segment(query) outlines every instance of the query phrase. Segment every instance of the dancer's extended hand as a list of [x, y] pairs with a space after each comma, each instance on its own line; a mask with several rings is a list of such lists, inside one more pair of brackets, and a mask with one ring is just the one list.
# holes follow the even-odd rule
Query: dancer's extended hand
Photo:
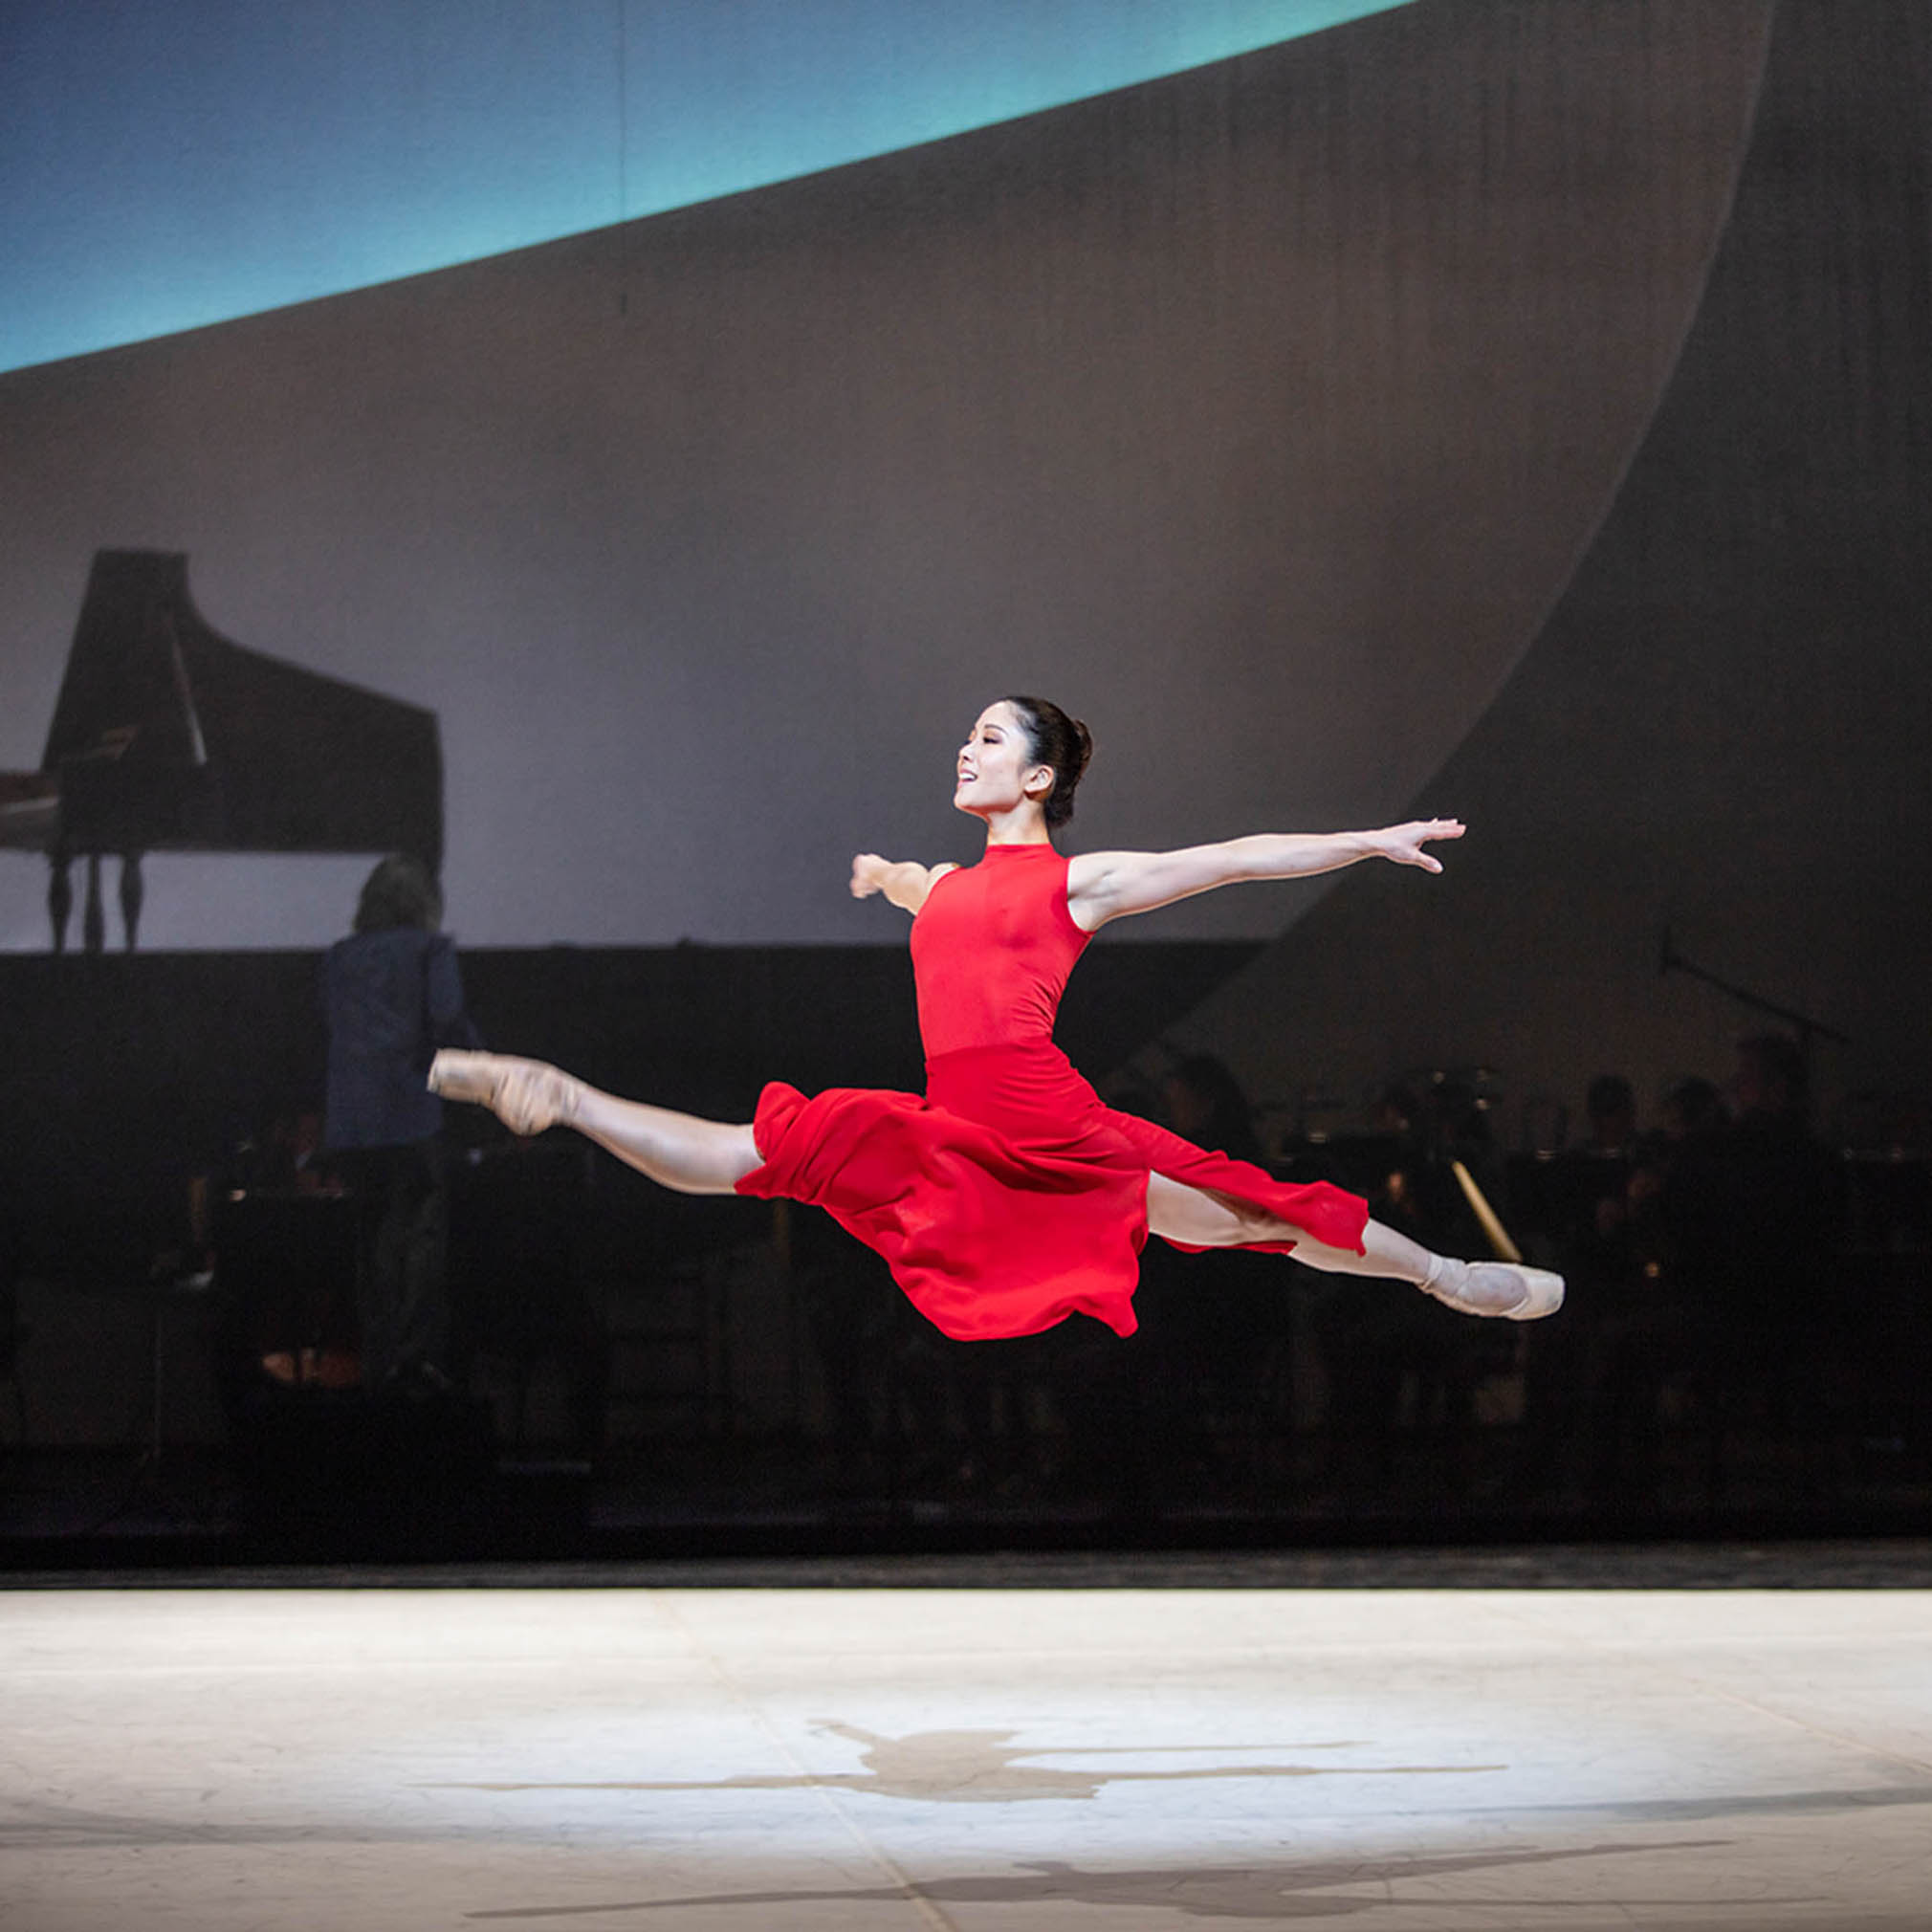
[[1417, 867], [1434, 874], [1442, 871], [1441, 862], [1422, 848], [1427, 843], [1438, 840], [1458, 839], [1463, 836], [1466, 828], [1461, 822], [1451, 818], [1411, 823], [1383, 829], [1375, 835], [1382, 855], [1393, 862]]
[[930, 868], [913, 861], [890, 862], [874, 853], [862, 853], [853, 859], [850, 889], [853, 896], [861, 899], [883, 893], [893, 905], [917, 915], [934, 880], [956, 867], [947, 864]]

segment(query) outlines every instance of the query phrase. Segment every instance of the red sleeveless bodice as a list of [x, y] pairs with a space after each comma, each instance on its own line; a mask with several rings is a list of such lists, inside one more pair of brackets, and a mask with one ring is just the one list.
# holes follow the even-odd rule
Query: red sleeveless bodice
[[1076, 925], [1067, 907], [1068, 860], [1048, 844], [991, 845], [978, 866], [941, 874], [913, 922], [911, 942], [921, 1034], [928, 1062], [949, 1052], [998, 1045], [1033, 1045], [1049, 1042], [1065, 984], [1090, 936]]
[[[980, 863], [934, 880], [912, 927], [911, 948], [928, 1076], [926, 1096], [839, 1088], [809, 1097], [780, 1083], [763, 1089], [753, 1131], [764, 1164], [737, 1185], [740, 1194], [812, 1201], [885, 1257], [906, 1294], [946, 1333], [967, 1340], [1036, 1332], [1078, 1310], [1128, 1334], [1136, 1325], [1131, 1303], [1147, 1229], [1147, 1175], [1154, 1172], [1254, 1204], [1329, 1244], [1358, 1249], [1367, 1205], [1332, 1186], [1281, 1184], [1261, 1168], [1200, 1150], [1154, 1124], [1107, 1109], [1052, 1041], [1052, 1027], [1069, 973], [1089, 940], [1067, 911], [1067, 860], [1047, 845], [990, 845]], [[1287, 1252], [1292, 1241], [1256, 1244]]]

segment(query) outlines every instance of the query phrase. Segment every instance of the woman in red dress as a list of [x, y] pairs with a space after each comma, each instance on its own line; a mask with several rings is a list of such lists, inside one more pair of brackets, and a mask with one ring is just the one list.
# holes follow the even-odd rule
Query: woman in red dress
[[1256, 1165], [1203, 1151], [1154, 1124], [1108, 1109], [1050, 1039], [1058, 1003], [1072, 966], [1101, 925], [1237, 881], [1308, 876], [1377, 857], [1439, 872], [1426, 845], [1461, 836], [1460, 822], [1437, 819], [1365, 833], [1256, 836], [1168, 852], [1060, 855], [1049, 834], [1066, 820], [1092, 746], [1085, 726], [1041, 699], [1009, 696], [986, 708], [957, 757], [955, 804], [986, 824], [985, 855], [972, 867], [895, 863], [866, 853], [853, 860], [852, 894], [883, 894], [912, 915], [911, 951], [929, 1084], [923, 1096], [872, 1089], [830, 1089], [810, 1098], [783, 1083], [766, 1086], [751, 1124], [716, 1123], [605, 1094], [544, 1063], [458, 1050], [437, 1055], [428, 1081], [444, 1097], [483, 1102], [523, 1134], [568, 1124], [662, 1184], [684, 1192], [781, 1197], [819, 1205], [885, 1258], [908, 1297], [947, 1334], [967, 1340], [1035, 1333], [1079, 1310], [1131, 1333], [1139, 1252], [1150, 1231], [1183, 1248], [1247, 1246], [1287, 1253], [1320, 1270], [1404, 1280], [1465, 1313], [1532, 1320], [1561, 1306], [1562, 1280], [1541, 1269], [1440, 1257], [1369, 1218], [1365, 1202], [1328, 1184], [1285, 1185]]

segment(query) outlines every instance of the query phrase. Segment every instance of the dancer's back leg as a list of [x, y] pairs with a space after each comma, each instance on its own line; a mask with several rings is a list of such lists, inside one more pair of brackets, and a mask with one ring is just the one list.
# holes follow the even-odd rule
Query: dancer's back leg
[[1241, 1200], [1154, 1174], [1149, 1176], [1148, 1208], [1151, 1232], [1197, 1247], [1237, 1246], [1285, 1240], [1294, 1242], [1294, 1259], [1319, 1271], [1405, 1281], [1463, 1312], [1531, 1320], [1556, 1311], [1563, 1300], [1563, 1280], [1548, 1271], [1502, 1262], [1470, 1262], [1436, 1254], [1388, 1226], [1370, 1219], [1364, 1230], [1362, 1254], [1329, 1246], [1297, 1227]]
[[690, 1194], [728, 1194], [761, 1163], [749, 1125], [715, 1122], [604, 1093], [545, 1063], [488, 1053], [447, 1050], [437, 1053], [428, 1075], [429, 1087], [446, 1098], [479, 1103], [495, 1111], [516, 1133], [537, 1134], [557, 1124], [571, 1127], [664, 1186]]

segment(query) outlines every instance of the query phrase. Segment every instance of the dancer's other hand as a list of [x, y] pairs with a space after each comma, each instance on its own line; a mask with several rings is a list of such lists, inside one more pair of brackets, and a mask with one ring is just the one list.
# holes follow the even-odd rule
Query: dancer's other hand
[[947, 864], [932, 867], [911, 861], [892, 862], [871, 852], [856, 855], [852, 864], [850, 889], [853, 897], [862, 899], [883, 893], [893, 905], [917, 915], [935, 879], [957, 867]]
[[1434, 874], [1443, 870], [1440, 861], [1423, 848], [1427, 843], [1439, 840], [1460, 839], [1467, 829], [1460, 820], [1439, 819], [1429, 821], [1412, 822], [1383, 829], [1374, 835], [1381, 855], [1394, 863], [1415, 866]]

